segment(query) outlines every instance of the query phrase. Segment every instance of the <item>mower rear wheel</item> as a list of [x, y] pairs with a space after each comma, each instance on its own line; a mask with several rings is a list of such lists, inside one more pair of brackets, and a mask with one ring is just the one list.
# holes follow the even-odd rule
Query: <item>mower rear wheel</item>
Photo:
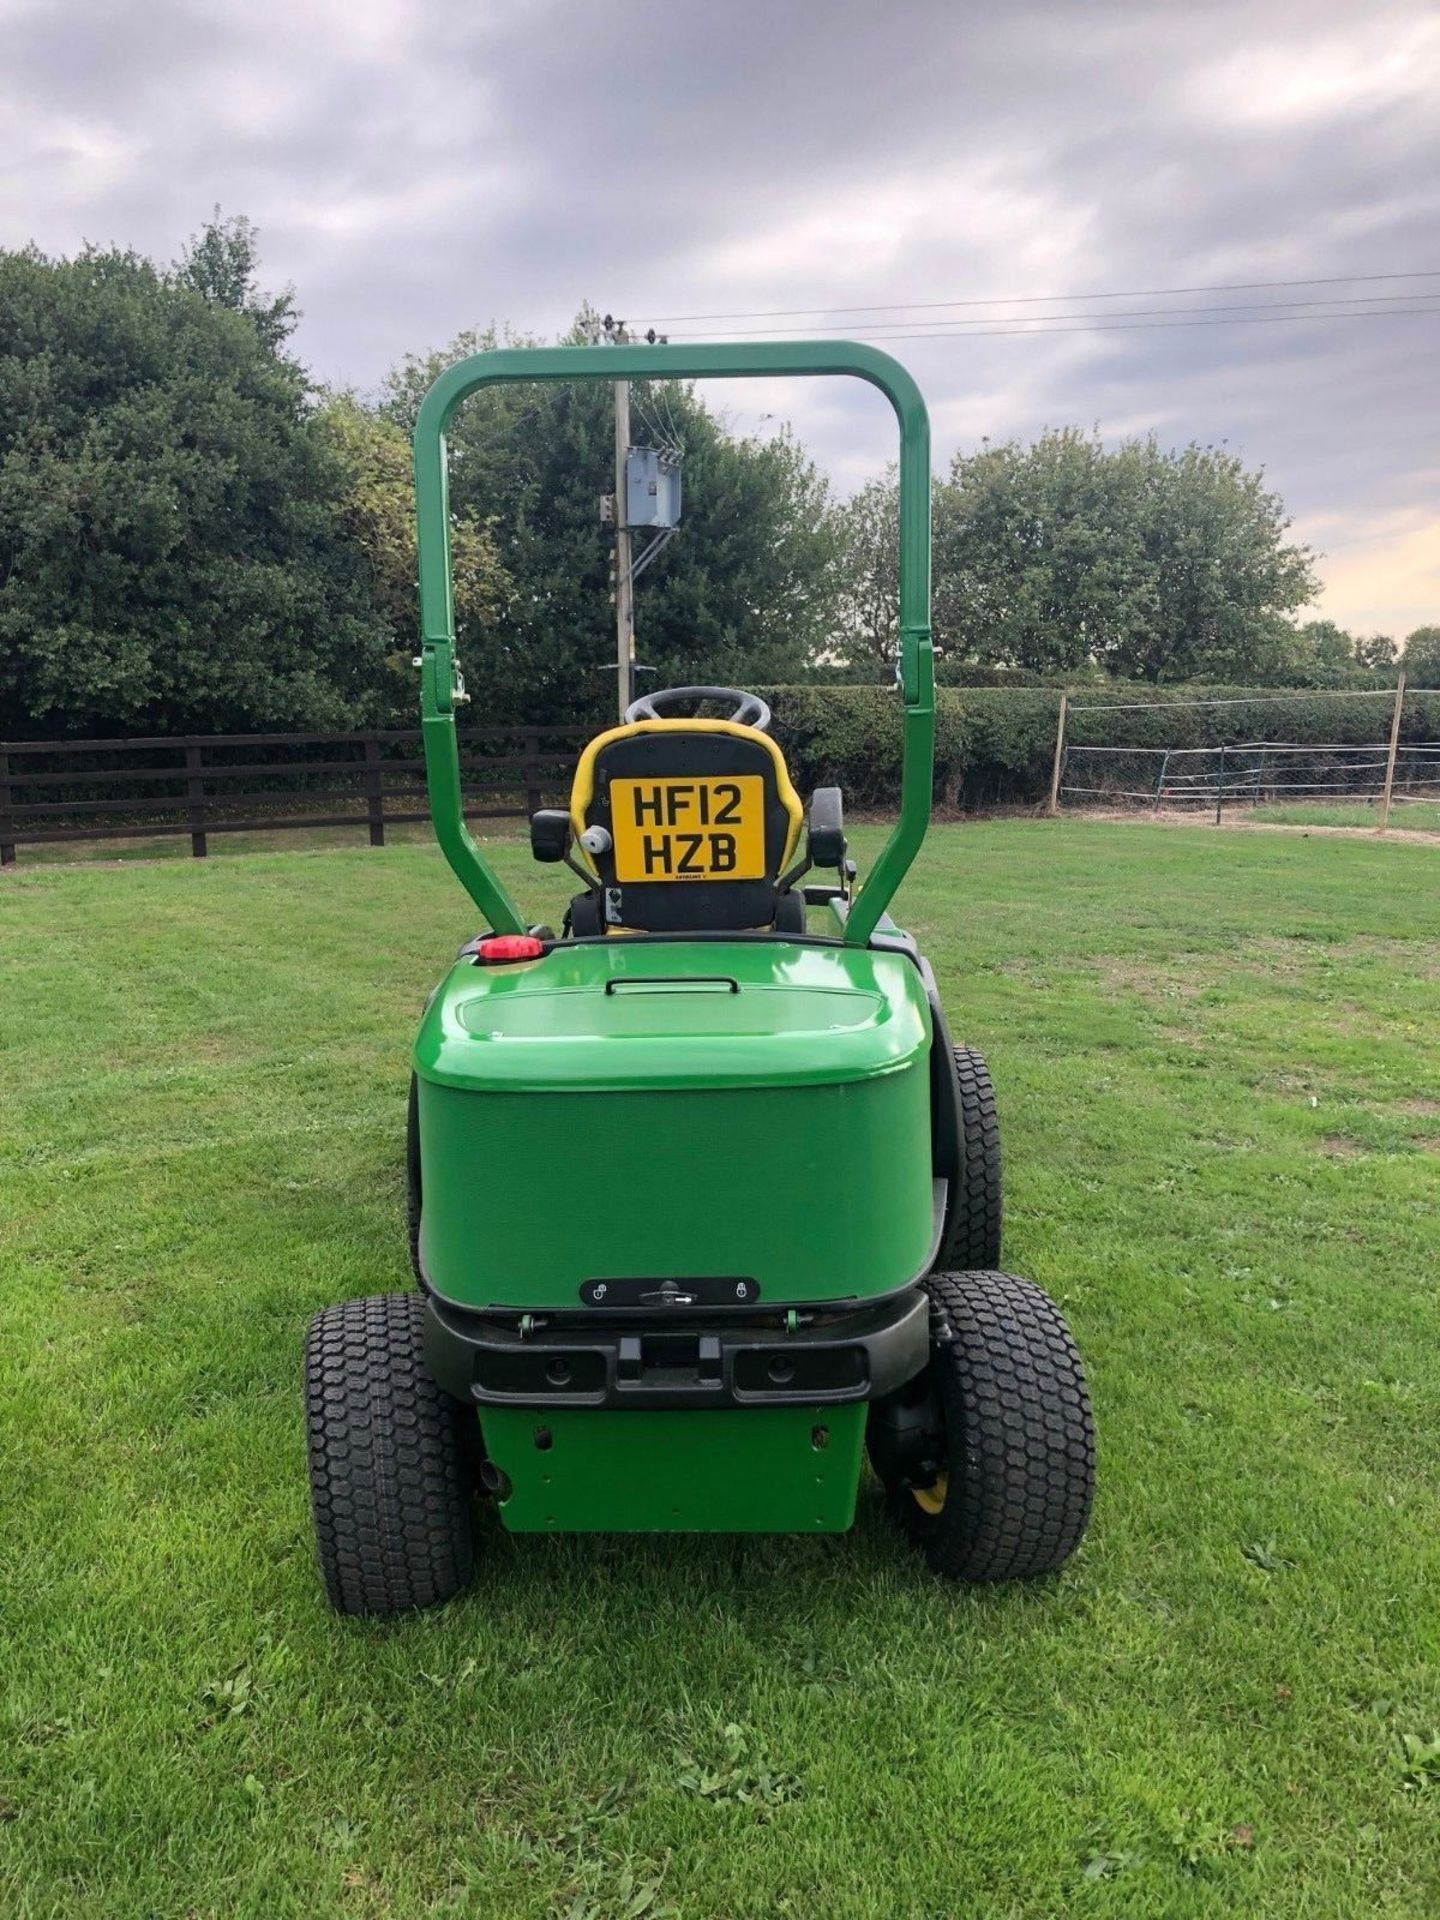
[[954, 1048], [957, 1159], [947, 1220], [936, 1261], [936, 1270], [941, 1273], [998, 1269], [1001, 1256], [1003, 1213], [1003, 1186], [999, 1123], [994, 1090], [984, 1056], [974, 1049]]
[[1095, 1472], [1095, 1440], [1092, 1414], [1079, 1355], [1059, 1310], [1042, 1290], [1024, 1279], [994, 1271], [932, 1274], [925, 1284], [931, 1300], [931, 1343], [927, 1377], [922, 1380], [930, 1471], [925, 1479], [893, 1477], [887, 1481], [887, 1503], [936, 1572], [959, 1581], [983, 1583], [1040, 1576], [1057, 1570], [1081, 1542], [1091, 1510]]
[[306, 1421], [313, 1518], [320, 1571], [331, 1605], [346, 1615], [389, 1615], [446, 1601], [470, 1581], [475, 1557], [463, 1409], [433, 1381], [422, 1351], [423, 1300], [412, 1293], [356, 1299], [324, 1310], [312, 1321], [305, 1351]]

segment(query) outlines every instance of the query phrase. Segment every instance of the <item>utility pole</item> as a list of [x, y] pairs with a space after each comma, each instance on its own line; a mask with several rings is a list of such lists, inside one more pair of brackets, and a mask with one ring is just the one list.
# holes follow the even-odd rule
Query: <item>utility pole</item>
[[[614, 590], [616, 626], [617, 709], [622, 723], [634, 694], [634, 583], [632, 537], [628, 521], [627, 498], [628, 493], [627, 472], [631, 434], [629, 381], [613, 382], [614, 412], [614, 486], [612, 520], [614, 535]], [[608, 344], [623, 345], [630, 339], [624, 322], [607, 313], [600, 324]]]
[[[627, 465], [631, 434], [630, 423], [630, 389], [627, 381], [614, 382], [615, 505], [614, 510], [615, 551], [615, 587], [618, 713], [622, 722], [633, 697], [634, 663], [634, 582], [632, 568], [632, 541], [627, 519]], [[623, 343], [623, 327], [618, 335]]]
[[[629, 381], [614, 381], [614, 491], [609, 513], [614, 535], [617, 696], [618, 713], [622, 722], [635, 693], [634, 584], [638, 577], [677, 532], [680, 510], [680, 463], [684, 452], [678, 443], [655, 449], [631, 448], [631, 394]], [[594, 339], [600, 328], [607, 343], [624, 346], [631, 339], [624, 322], [607, 313], [591, 332]], [[636, 465], [642, 506], [640, 520], [632, 524], [630, 517], [630, 481], [632, 464]], [[637, 529], [650, 535], [637, 564], [635, 559], [633, 535]], [[651, 327], [643, 338], [652, 345], [668, 340]], [[643, 507], [646, 499], [652, 503], [647, 515]]]

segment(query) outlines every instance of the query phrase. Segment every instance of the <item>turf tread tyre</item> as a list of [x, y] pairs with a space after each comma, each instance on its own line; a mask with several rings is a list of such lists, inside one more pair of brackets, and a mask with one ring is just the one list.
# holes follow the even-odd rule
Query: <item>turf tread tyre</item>
[[1003, 1176], [998, 1113], [993, 1085], [983, 1054], [973, 1049], [953, 1048], [957, 1096], [958, 1168], [954, 1194], [936, 1262], [937, 1272], [997, 1270], [1001, 1259], [1003, 1219]]
[[1057, 1570], [1080, 1544], [1091, 1512], [1095, 1473], [1095, 1428], [1080, 1358], [1060, 1311], [1039, 1286], [996, 1270], [931, 1275], [925, 1284], [931, 1300], [931, 1374], [935, 1399], [943, 1419], [949, 1485], [939, 1513], [924, 1512], [907, 1487], [892, 1486], [890, 1501], [936, 1573], [970, 1584], [1039, 1577]]
[[418, 1294], [389, 1294], [346, 1302], [321, 1311], [310, 1324], [305, 1361], [306, 1422], [311, 1496], [318, 1561], [327, 1596], [338, 1611], [350, 1615], [387, 1615], [438, 1604], [463, 1589], [474, 1568], [474, 1536], [461, 1407], [438, 1387], [425, 1364], [422, 1341], [424, 1303]]

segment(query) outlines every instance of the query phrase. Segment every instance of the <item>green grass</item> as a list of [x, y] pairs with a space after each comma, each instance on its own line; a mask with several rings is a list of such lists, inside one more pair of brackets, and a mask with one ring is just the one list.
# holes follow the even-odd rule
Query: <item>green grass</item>
[[[1375, 830], [1379, 828], [1381, 809], [1378, 802], [1339, 803], [1297, 802], [1262, 804], [1249, 809], [1240, 817], [1259, 824], [1353, 827]], [[1401, 799], [1394, 803], [1390, 818], [1390, 828], [1413, 831], [1440, 832], [1440, 802]]]
[[[1433, 1915], [1440, 1907], [1440, 1260], [1440, 867], [1426, 845], [1014, 822], [938, 829], [902, 904], [933, 957], [958, 1032], [988, 1051], [1000, 1092], [1009, 1170], [1008, 1260], [1062, 1300], [1090, 1366], [1101, 1439], [1100, 1496], [1089, 1541], [1061, 1577], [1029, 1590], [955, 1591], [935, 1583], [887, 1531], [873, 1483], [845, 1539], [491, 1539], [474, 1592], [441, 1613], [383, 1627], [328, 1616], [311, 1564], [297, 1386], [305, 1321], [324, 1302], [406, 1284], [400, 1166], [407, 1047], [424, 994], [475, 918], [428, 846], [19, 872], [0, 884], [0, 1912], [10, 1916], [589, 1916], [868, 1916]], [[497, 858], [531, 901], [554, 883], [512, 845]]]

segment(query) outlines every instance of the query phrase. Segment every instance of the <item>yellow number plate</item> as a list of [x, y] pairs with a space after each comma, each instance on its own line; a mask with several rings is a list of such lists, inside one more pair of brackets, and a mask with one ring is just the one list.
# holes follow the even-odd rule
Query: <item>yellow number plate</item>
[[697, 880], [756, 880], [765, 875], [764, 814], [764, 779], [759, 774], [721, 778], [657, 779], [615, 778], [610, 788], [616, 878], [621, 884]]

